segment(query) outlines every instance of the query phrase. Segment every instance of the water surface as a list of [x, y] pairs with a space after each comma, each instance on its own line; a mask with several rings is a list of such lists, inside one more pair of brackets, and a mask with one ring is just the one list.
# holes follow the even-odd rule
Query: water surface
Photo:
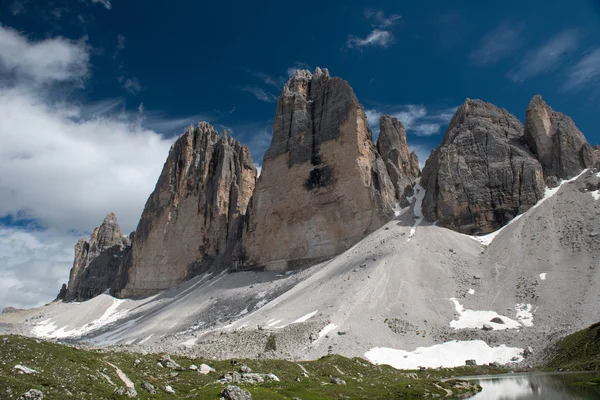
[[573, 386], [569, 384], [592, 379], [595, 375], [587, 373], [534, 372], [536, 373], [518, 373], [495, 375], [487, 375], [460, 377], [459, 379], [471, 381], [480, 385], [483, 390], [475, 396], [469, 398], [469, 400], [528, 400], [532, 399], [557, 400], [600, 400], [600, 386]]

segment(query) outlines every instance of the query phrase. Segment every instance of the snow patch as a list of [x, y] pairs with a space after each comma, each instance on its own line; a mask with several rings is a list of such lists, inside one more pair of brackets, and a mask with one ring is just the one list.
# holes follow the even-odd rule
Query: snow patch
[[407, 242], [410, 241], [416, 232], [416, 228], [421, 224], [424, 219], [422, 211], [422, 204], [425, 194], [426, 190], [418, 183], [416, 183], [413, 189], [415, 194], [407, 199], [411, 204], [414, 198], [414, 207], [413, 211], [415, 219], [414, 223], [410, 230], [408, 237]]
[[479, 365], [497, 362], [501, 364], [507, 364], [513, 360], [522, 361], [522, 349], [502, 345], [495, 347], [491, 347], [482, 340], [474, 340], [470, 341], [452, 341], [427, 347], [420, 347], [413, 351], [409, 351], [379, 347], [373, 348], [365, 353], [365, 358], [375, 364], [386, 364], [398, 369], [417, 369], [421, 367], [433, 368], [442, 367], [456, 367], [465, 365], [465, 360], [474, 359]]
[[262, 307], [266, 304], [267, 304], [268, 300], [264, 299], [260, 301], [255, 305], [255, 309], [258, 309]]
[[475, 290], [471, 288], [468, 290], [468, 292], [470, 295], [474, 295], [475, 294]]
[[116, 311], [117, 309], [125, 300], [113, 298], [113, 304], [109, 307], [107, 309], [101, 317], [85, 325], [79, 329], [65, 330], [70, 326], [68, 325], [58, 328], [55, 322], [50, 319], [38, 323], [33, 329], [33, 333], [35, 336], [47, 338], [55, 338], [78, 337], [112, 323], [115, 322], [127, 314], [128, 310]]
[[595, 190], [597, 191], [590, 192], [594, 199], [596, 200], [600, 200], [600, 190]]
[[141, 340], [138, 344], [143, 344], [150, 340], [154, 334], [153, 333], [151, 334], [145, 338]]
[[533, 305], [529, 304], [520, 303], [522, 304], [516, 304], [515, 308], [517, 320], [524, 326], [529, 327], [533, 326], [533, 315], [531, 311]]
[[316, 310], [303, 316], [299, 318], [292, 322], [293, 323], [301, 323], [306, 321], [311, 318], [315, 315], [317, 314], [318, 310]]
[[327, 325], [319, 332], [319, 336], [320, 338], [325, 336], [332, 331], [338, 327], [334, 324], [331, 323]]
[[240, 316], [244, 315], [248, 313], [248, 307], [247, 307], [239, 313], [238, 316]]
[[195, 345], [197, 339], [195, 338], [191, 338], [181, 343], [182, 346], [190, 347]]
[[539, 276], [541, 280], [546, 280], [547, 273], [540, 273]]
[[[455, 329], [481, 329], [485, 323], [491, 326], [496, 330], [517, 329], [521, 327], [520, 323], [507, 317], [500, 315], [493, 311], [488, 311], [466, 310], [459, 302], [456, 298], [449, 298], [454, 303], [456, 312], [459, 314], [459, 318], [451, 321], [449, 326]], [[504, 322], [504, 324], [495, 323], [490, 321], [497, 317], [501, 318]]]

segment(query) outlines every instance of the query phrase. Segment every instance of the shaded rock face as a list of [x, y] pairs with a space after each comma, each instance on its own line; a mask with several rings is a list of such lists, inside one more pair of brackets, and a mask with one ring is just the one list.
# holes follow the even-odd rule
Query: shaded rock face
[[112, 287], [122, 262], [124, 252], [128, 251], [131, 245], [129, 237], [122, 235], [115, 213], [110, 213], [105, 218], [102, 224], [93, 231], [89, 241], [84, 238], [80, 239], [75, 247], [75, 257], [68, 284], [65, 291], [64, 284], [57, 298], [67, 301], [82, 301], [90, 299]]
[[577, 175], [584, 169], [592, 165], [595, 158], [594, 151], [588, 143], [583, 135], [577, 128], [572, 119], [564, 114], [553, 111], [544, 101], [541, 96], [537, 95], [531, 101], [527, 109], [524, 135], [529, 145], [543, 166], [546, 176], [568, 179]]
[[422, 172], [421, 184], [426, 190], [422, 208], [425, 218], [430, 221], [438, 221], [439, 225], [467, 234], [485, 234], [500, 228], [517, 215], [527, 210], [543, 196], [545, 190], [544, 173], [541, 165], [531, 153], [526, 144], [522, 124], [512, 115], [505, 110], [479, 100], [467, 100], [457, 111], [449, 125], [442, 142], [429, 158]]
[[377, 149], [385, 164], [388, 173], [396, 192], [396, 197], [400, 200], [400, 204], [403, 208], [409, 205], [406, 199], [407, 195], [412, 191], [412, 187], [420, 174], [418, 158], [415, 152], [409, 153], [405, 130], [402, 124], [399, 120], [388, 115], [383, 115], [380, 119], [380, 132], [377, 143]]
[[395, 189], [388, 175], [385, 163], [375, 148], [365, 114], [349, 84], [344, 80], [331, 77], [326, 69], [317, 68], [313, 74], [305, 70], [296, 72], [285, 86], [279, 98], [273, 126], [273, 137], [270, 147], [265, 154], [261, 174], [250, 206], [247, 230], [244, 236], [245, 267], [265, 266], [269, 268], [284, 269], [309, 264], [342, 252], [385, 223], [393, 216], [393, 207], [396, 200]]
[[149, 197], [135, 233], [130, 258], [130, 266], [126, 267], [114, 293], [124, 297], [151, 294], [159, 290], [172, 287], [198, 273], [209, 270], [239, 264], [241, 251], [240, 240], [242, 233], [244, 215], [255, 185], [257, 173], [248, 148], [226, 134], [219, 135], [210, 124], [204, 122], [195, 127], [191, 126], [172, 146], [154, 191]]

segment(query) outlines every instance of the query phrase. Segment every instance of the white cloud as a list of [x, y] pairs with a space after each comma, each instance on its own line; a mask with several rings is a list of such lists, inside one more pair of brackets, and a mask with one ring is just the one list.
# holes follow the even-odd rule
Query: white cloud
[[[153, 189], [174, 138], [168, 140], [146, 127], [145, 115], [127, 113], [122, 99], [109, 99], [87, 105], [74, 102], [62, 96], [60, 102], [55, 100], [53, 83], [77, 84], [89, 69], [88, 47], [80, 42], [57, 38], [34, 42], [9, 29], [0, 27], [0, 78], [10, 77], [0, 88], [0, 172], [0, 217], [12, 216], [13, 220], [31, 219], [44, 229], [32, 231], [28, 228], [0, 226], [0, 306], [32, 306], [54, 299], [61, 284], [67, 280], [73, 257], [73, 247], [80, 233], [88, 232], [100, 223], [108, 212], [117, 212], [123, 232], [130, 232], [135, 228], [147, 198]], [[174, 127], [179, 121], [155, 118], [156, 122]]]
[[372, 21], [372, 26], [380, 28], [388, 28], [394, 25], [403, 18], [400, 15], [394, 14], [387, 16], [385, 14], [382, 10], [366, 10], [364, 14], [366, 18]]
[[25, 11], [26, 0], [15, 0], [11, 5], [11, 11], [13, 15], [16, 15], [23, 14]]
[[552, 38], [542, 45], [526, 54], [523, 58], [519, 65], [508, 73], [508, 77], [514, 81], [519, 82], [552, 70], [560, 63], [568, 52], [578, 48], [579, 35], [576, 30], [571, 29], [563, 31]]
[[112, 8], [110, 0], [90, 0], [94, 3], [98, 3], [102, 4], [105, 8], [110, 10]]
[[142, 90], [142, 86], [141, 85], [136, 77], [130, 78], [126, 78], [122, 76], [118, 79], [123, 88], [132, 94], [136, 95], [137, 94]]
[[272, 86], [278, 89], [281, 89], [285, 82], [285, 77], [272, 76], [263, 72], [250, 70], [251, 69], [244, 69], [249, 73], [261, 80], [264, 84]]
[[458, 107], [454, 107], [438, 110], [431, 112], [423, 105], [419, 105], [407, 104], [409, 105], [385, 107], [388, 112], [384, 112], [374, 109], [367, 109], [365, 112], [371, 128], [374, 133], [375, 139], [379, 134], [379, 118], [386, 113], [400, 120], [408, 133], [420, 136], [430, 136], [440, 133], [441, 128], [449, 123]]
[[596, 48], [584, 57], [572, 67], [568, 70], [568, 78], [564, 85], [564, 89], [570, 90], [573, 89], [580, 89], [591, 83], [600, 80], [600, 48]]
[[258, 100], [268, 102], [274, 102], [277, 100], [277, 96], [273, 95], [273, 94], [268, 92], [261, 88], [256, 86], [246, 86], [240, 90], [248, 92], [254, 95]]
[[500, 24], [497, 28], [486, 34], [481, 40], [479, 47], [468, 56], [474, 65], [481, 65], [492, 64], [514, 53], [520, 47], [522, 39], [522, 34], [524, 30], [524, 24], [505, 23]]
[[89, 52], [85, 38], [78, 41], [73, 41], [60, 37], [33, 42], [14, 30], [0, 25], [0, 72], [11, 74], [20, 79], [26, 78], [39, 83], [49, 83], [57, 81], [70, 81], [85, 78], [88, 74]]
[[386, 48], [393, 44], [395, 40], [394, 36], [390, 31], [378, 29], [374, 29], [364, 38], [357, 37], [353, 35], [349, 35], [346, 44], [347, 48], [356, 48], [360, 49], [364, 47], [381, 47]]
[[113, 55], [113, 59], [117, 59], [116, 58], [120, 52], [124, 50], [126, 46], [125, 45], [125, 37], [124, 35], [118, 34], [117, 37], [117, 43], [115, 47], [115, 51]]

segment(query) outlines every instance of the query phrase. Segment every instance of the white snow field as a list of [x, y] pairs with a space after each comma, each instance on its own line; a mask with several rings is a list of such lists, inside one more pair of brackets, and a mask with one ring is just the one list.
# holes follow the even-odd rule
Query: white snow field
[[[597, 180], [596, 173], [590, 171], [554, 190], [538, 204], [493, 234], [493, 240], [477, 239], [425, 222], [419, 212], [424, 190], [416, 191], [411, 207], [343, 253], [318, 265], [285, 273], [258, 270], [201, 275], [174, 288], [146, 298], [120, 300], [104, 294], [83, 303], [54, 302], [45, 307], [9, 314], [0, 314], [0, 333], [16, 333], [95, 346], [128, 345], [133, 350], [176, 353], [222, 358], [257, 356], [301, 360], [318, 358], [331, 352], [348, 356], [365, 357], [374, 362], [406, 368], [464, 365], [466, 359], [475, 359], [479, 363], [496, 362], [505, 363], [521, 359], [521, 348], [532, 347], [534, 355], [549, 342], [600, 320], [600, 269], [597, 264], [600, 256], [600, 202], [594, 200], [585, 189], [586, 180]], [[493, 327], [490, 331], [481, 330], [484, 323]], [[490, 322], [495, 317], [501, 318], [504, 323]]]

